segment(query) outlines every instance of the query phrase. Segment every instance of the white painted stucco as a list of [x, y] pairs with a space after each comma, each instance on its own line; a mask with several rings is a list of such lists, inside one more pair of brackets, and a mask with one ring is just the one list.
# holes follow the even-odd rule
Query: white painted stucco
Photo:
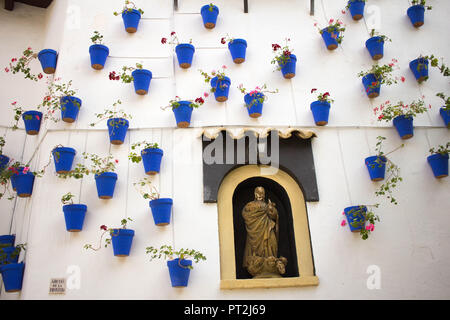
[[[78, 119], [74, 124], [46, 123], [38, 136], [27, 136], [23, 130], [11, 131], [12, 116], [11, 101], [17, 101], [30, 110], [41, 101], [46, 86], [0, 71], [0, 99], [2, 103], [1, 133], [7, 130], [5, 155], [26, 161], [33, 157], [32, 167], [40, 167], [47, 162], [50, 150], [59, 143], [78, 150], [75, 162], [82, 161], [82, 151], [105, 155], [110, 151], [118, 160], [118, 181], [113, 200], [105, 201], [97, 198], [93, 176], [81, 180], [62, 180], [55, 176], [53, 164], [44, 177], [36, 180], [32, 198], [1, 201], [0, 234], [16, 234], [18, 243], [28, 243], [23, 289], [20, 294], [1, 293], [1, 299], [444, 299], [450, 298], [450, 178], [435, 180], [426, 161], [429, 148], [449, 141], [450, 135], [439, 115], [440, 101], [434, 94], [448, 91], [450, 83], [433, 68], [428, 81], [418, 86], [407, 65], [421, 54], [434, 54], [450, 62], [449, 38], [444, 34], [449, 28], [450, 3], [445, 0], [432, 0], [433, 10], [426, 12], [425, 26], [414, 29], [405, 14], [410, 1], [368, 0], [365, 19], [357, 22], [342, 13], [346, 0], [316, 0], [316, 16], [310, 17], [308, 0], [250, 0], [249, 14], [243, 14], [243, 0], [215, 0], [220, 12], [216, 29], [208, 30], [203, 27], [199, 10], [207, 1], [179, 0], [179, 10], [174, 12], [171, 0], [135, 1], [145, 12], [137, 34], [125, 33], [121, 19], [111, 13], [121, 8], [122, 0], [55, 0], [47, 11], [17, 3], [14, 12], [0, 10], [1, 41], [0, 60], [4, 67], [27, 46], [37, 49], [51, 48], [60, 52], [56, 75], [66, 81], [71, 79], [83, 103]], [[202, 151], [198, 131], [207, 126], [291, 126], [314, 130], [313, 149], [320, 201], [307, 204], [315, 266], [320, 283], [317, 287], [220, 291], [220, 265], [217, 210], [216, 204], [204, 204], [202, 197]], [[384, 201], [377, 212], [382, 219], [367, 242], [340, 226], [342, 208], [352, 205], [380, 202], [373, 194], [379, 183], [371, 183], [363, 159], [373, 154], [376, 138], [379, 134], [388, 138], [384, 150], [390, 150], [405, 142], [405, 147], [391, 155], [392, 161], [399, 165], [404, 182], [395, 190], [400, 205], [394, 206]], [[145, 139], [159, 143], [165, 153], [160, 174], [154, 178], [162, 196], [174, 198], [172, 222], [168, 227], [155, 227], [147, 202], [135, 192], [132, 183], [144, 177], [142, 166], [126, 161], [131, 143]], [[394, 40], [386, 46], [383, 64], [397, 58], [406, 83], [383, 88], [380, 97], [372, 100], [367, 98], [357, 73], [370, 67], [373, 63], [363, 44], [369, 37], [367, 22], [378, 12], [381, 18], [379, 30]], [[188, 100], [199, 96], [207, 87], [197, 69], [210, 70], [226, 64], [232, 83], [229, 101], [221, 104], [210, 99], [194, 114], [190, 129], [176, 129], [172, 111], [160, 109], [177, 95]], [[187, 289], [171, 288], [167, 268], [164, 261], [149, 261], [144, 247], [162, 244], [199, 249], [207, 256], [207, 261], [194, 266]], [[416, 100], [423, 95], [432, 108], [415, 119], [415, 137], [403, 142], [391, 125], [378, 122], [372, 108], [387, 100]], [[96, 252], [83, 250], [83, 244], [96, 242], [100, 234], [99, 225], [116, 226], [125, 215], [135, 220], [128, 226], [136, 231], [130, 257], [114, 258], [111, 247]], [[105, 124], [90, 128], [94, 113], [99, 113], [120, 98], [123, 108], [133, 115], [125, 145], [110, 146]], [[108, 72], [138, 62], [154, 73], [148, 96], [137, 96], [132, 86], [108, 80]], [[249, 118], [243, 104], [243, 95], [235, 88], [241, 82], [248, 88], [263, 84], [281, 90], [265, 103], [263, 116], [257, 120]], [[78, 234], [66, 233], [60, 197], [68, 191], [78, 195], [88, 209], [83, 231]], [[285, 80], [278, 71], [273, 72], [271, 44], [282, 40], [291, 37], [291, 46], [298, 58], [296, 78]], [[175, 30], [181, 39], [193, 39], [196, 50], [192, 67], [187, 70], [179, 68], [172, 47], [159, 42]], [[315, 21], [324, 26], [330, 18], [341, 18], [347, 25], [343, 44], [333, 52], [328, 51], [314, 25]], [[310, 94], [311, 87], [330, 92], [334, 99], [327, 127], [315, 127], [309, 106], [316, 96]], [[101, 31], [111, 54], [103, 71], [95, 71], [90, 67], [88, 50], [93, 30]], [[48, 295], [50, 278], [67, 277], [68, 266], [78, 266], [81, 273], [80, 288], [67, 291], [65, 296]], [[227, 34], [248, 40], [247, 61], [241, 65], [234, 64], [227, 48], [219, 40]], [[367, 289], [368, 268], [373, 264], [381, 271], [381, 289]]]

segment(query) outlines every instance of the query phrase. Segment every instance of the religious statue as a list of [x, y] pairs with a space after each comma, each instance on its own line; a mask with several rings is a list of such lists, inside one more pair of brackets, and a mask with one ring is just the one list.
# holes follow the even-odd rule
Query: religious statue
[[285, 273], [285, 268], [288, 260], [284, 257], [278, 257], [279, 229], [279, 219], [276, 204], [269, 199], [267, 204], [265, 201], [265, 190], [262, 186], [255, 189], [255, 200], [246, 204], [242, 211], [242, 215], [244, 219], [246, 227], [247, 235], [244, 253], [243, 266], [254, 278], [276, 278]]

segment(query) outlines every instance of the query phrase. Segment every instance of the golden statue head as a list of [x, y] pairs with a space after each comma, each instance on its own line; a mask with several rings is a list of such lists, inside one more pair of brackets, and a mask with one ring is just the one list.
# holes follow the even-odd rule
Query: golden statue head
[[265, 197], [265, 189], [262, 187], [259, 187], [255, 188], [255, 199], [260, 201], [264, 201]]

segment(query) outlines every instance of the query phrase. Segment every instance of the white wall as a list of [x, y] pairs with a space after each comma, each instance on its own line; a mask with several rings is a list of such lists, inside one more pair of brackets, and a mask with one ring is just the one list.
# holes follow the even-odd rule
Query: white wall
[[[3, 234], [8, 233], [12, 211], [14, 215], [11, 232], [17, 234], [19, 241], [28, 243], [23, 290], [21, 294], [2, 293], [1, 299], [350, 299], [450, 298], [450, 254], [449, 179], [435, 180], [426, 161], [429, 147], [448, 142], [450, 135], [439, 116], [440, 102], [435, 93], [448, 90], [448, 83], [434, 68], [428, 81], [418, 86], [408, 67], [409, 62], [422, 54], [431, 54], [450, 59], [449, 40], [441, 35], [448, 26], [449, 2], [442, 0], [433, 1], [434, 10], [426, 12], [426, 24], [416, 31], [406, 16], [408, 1], [369, 1], [381, 14], [381, 31], [394, 40], [386, 48], [384, 63], [396, 58], [406, 79], [404, 84], [383, 88], [379, 98], [368, 100], [357, 74], [373, 64], [363, 44], [369, 35], [365, 20], [355, 22], [340, 12], [347, 1], [316, 0], [316, 16], [309, 16], [309, 0], [250, 1], [250, 13], [244, 15], [242, 0], [215, 0], [221, 12], [215, 30], [205, 30], [198, 13], [203, 1], [181, 0], [178, 12], [172, 12], [172, 1], [149, 0], [137, 2], [145, 12], [137, 34], [130, 35], [125, 32], [121, 18], [111, 14], [123, 4], [120, 0], [106, 1], [56, 0], [47, 11], [19, 4], [12, 13], [1, 10], [1, 26], [9, 30], [0, 36], [3, 43], [11, 43], [0, 55], [4, 64], [17, 52], [28, 46], [59, 49], [57, 76], [73, 82], [83, 103], [78, 120], [73, 125], [47, 123], [38, 137], [25, 136], [22, 130], [7, 135], [6, 154], [29, 159], [38, 147], [32, 165], [41, 166], [47, 162], [50, 150], [58, 143], [73, 147], [78, 151], [76, 162], [82, 161], [80, 155], [84, 151], [105, 155], [110, 151], [119, 159], [118, 180], [114, 199], [107, 201], [97, 199], [92, 175], [80, 181], [57, 179], [52, 165], [44, 177], [36, 180], [33, 197], [12, 202], [2, 199], [1, 206], [6, 209], [0, 227]], [[197, 135], [202, 126], [292, 126], [315, 130], [318, 137], [312, 140], [320, 202], [307, 204], [315, 264], [320, 283], [318, 287], [261, 290], [223, 291], [219, 289], [220, 276], [217, 205], [203, 203], [201, 141]], [[371, 109], [387, 99], [413, 101], [422, 95], [432, 108], [415, 119], [415, 136], [400, 150], [392, 154], [391, 159], [400, 166], [404, 181], [397, 189], [398, 207], [383, 202], [378, 212], [382, 220], [368, 241], [363, 241], [340, 225], [342, 208], [352, 205], [380, 202], [373, 194], [379, 184], [370, 182], [363, 158], [373, 154], [377, 135], [388, 137], [384, 150], [390, 150], [403, 143], [392, 126], [377, 121]], [[161, 228], [154, 225], [148, 205], [134, 190], [132, 183], [143, 177], [143, 167], [126, 161], [130, 143], [144, 139], [158, 142], [165, 151], [161, 172], [155, 179], [163, 197], [174, 198], [172, 225]], [[210, 70], [227, 64], [232, 84], [229, 100], [223, 105], [210, 100], [194, 113], [190, 129], [176, 129], [172, 111], [159, 109], [177, 95], [189, 99], [199, 96], [207, 87], [197, 69]], [[186, 289], [171, 289], [166, 265], [161, 261], [150, 262], [145, 253], [145, 246], [162, 244], [196, 248], [205, 254], [209, 260], [196, 265]], [[136, 231], [130, 258], [114, 258], [111, 247], [96, 253], [84, 250], [82, 245], [98, 241], [99, 225], [116, 226], [125, 215], [135, 220], [128, 226]], [[110, 147], [105, 123], [93, 129], [88, 126], [95, 115], [120, 98], [123, 106], [133, 117], [125, 145]], [[32, 107], [40, 101], [44, 86], [1, 72], [0, 77], [4, 110], [14, 99]], [[108, 80], [109, 72], [138, 61], [154, 73], [148, 96], [136, 96], [132, 86]], [[83, 233], [77, 234], [66, 233], [60, 199], [68, 191], [80, 195], [80, 202], [89, 205]], [[280, 90], [279, 94], [270, 96], [259, 119], [250, 119], [243, 105], [243, 95], [235, 88], [241, 82], [248, 88], [265, 83]], [[271, 44], [282, 40], [291, 37], [291, 46], [298, 58], [296, 78], [284, 80], [279, 72], [273, 72]], [[159, 42], [175, 30], [181, 39], [193, 39], [196, 51], [192, 68], [180, 70], [171, 47]], [[315, 20], [324, 26], [330, 18], [341, 18], [347, 25], [343, 45], [333, 52], [327, 51], [314, 25]], [[310, 94], [311, 88], [330, 91], [334, 99], [328, 127], [315, 128], [309, 105], [316, 97]], [[48, 296], [50, 278], [65, 277], [67, 268], [72, 265], [79, 266], [81, 271], [81, 289], [68, 291], [65, 296]], [[111, 52], [103, 72], [89, 67], [89, 38], [94, 30], [99, 30]], [[248, 40], [247, 62], [234, 66], [227, 48], [219, 40], [227, 34]], [[381, 290], [367, 290], [367, 269], [369, 265], [378, 265], [382, 275]], [[0, 124], [8, 126], [10, 117], [3, 117]]]

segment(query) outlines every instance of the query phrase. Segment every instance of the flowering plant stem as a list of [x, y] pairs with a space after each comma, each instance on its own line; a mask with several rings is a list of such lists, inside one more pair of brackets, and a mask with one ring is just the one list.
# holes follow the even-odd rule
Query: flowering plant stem
[[151, 180], [148, 178], [144, 178], [135, 183], [133, 183], [133, 185], [137, 191], [141, 194], [144, 199], [149, 200], [155, 200], [160, 198], [160, 194], [155, 186], [153, 186]]
[[136, 7], [135, 3], [129, 0], [125, 0], [124, 6], [120, 12], [114, 12], [112, 13], [116, 16], [123, 14], [125, 12], [132, 12], [133, 9], [138, 10], [143, 16], [144, 12], [142, 9]]
[[[118, 236], [118, 233], [116, 232], [117, 228], [108, 228], [107, 226], [103, 225], [99, 228], [104, 231], [101, 235], [98, 247], [94, 247], [90, 244], [88, 244], [84, 245], [84, 249], [91, 249], [95, 251], [99, 251], [102, 247], [102, 243], [103, 237], [108, 234], [109, 234], [109, 238], [106, 238], [105, 241], [104, 247], [106, 248], [107, 246], [111, 244], [112, 238], [114, 236]], [[121, 220], [121, 223], [122, 229], [127, 229], [127, 223], [130, 221], [134, 221], [130, 218], [126, 218]]]
[[89, 159], [92, 164], [88, 167], [83, 164], [78, 163], [73, 170], [67, 173], [61, 173], [57, 176], [64, 179], [71, 178], [80, 179], [89, 174], [100, 175], [106, 172], [115, 172], [115, 167], [118, 162], [118, 159], [112, 160], [115, 158], [110, 154], [103, 158], [99, 157], [98, 155], [84, 152], [82, 155], [85, 160]]
[[180, 264], [180, 261], [185, 259], [192, 258], [196, 264], [201, 260], [206, 260], [206, 257], [200, 252], [193, 249], [185, 249], [181, 248], [180, 250], [174, 250], [171, 246], [163, 245], [158, 249], [152, 246], [146, 248], [146, 254], [151, 254], [151, 260], [158, 258], [158, 259], [162, 258], [172, 260], [176, 257], [180, 258], [179, 266], [184, 268], [193, 269], [193, 266], [184, 266]]
[[30, 62], [38, 57], [38, 53], [34, 52], [32, 48], [28, 46], [28, 48], [24, 50], [22, 55], [19, 59], [15, 58], [12, 58], [9, 64], [9, 68], [7, 67], [4, 69], [6, 73], [10, 71], [14, 74], [18, 73], [22, 73], [25, 75], [25, 79], [29, 79], [34, 81], [38, 81], [38, 80], [43, 78], [42, 73], [35, 74], [31, 73], [31, 69], [29, 66]]
[[141, 152], [143, 152], [143, 150], [150, 149], [155, 149], [159, 148], [158, 143], [152, 143], [145, 141], [141, 141], [143, 142], [137, 142], [132, 144], [131, 146], [131, 150], [132, 150], [129, 154], [128, 158], [134, 163], [140, 163], [142, 159], [142, 156], [136, 153], [134, 150], [142, 145], [143, 145]]

